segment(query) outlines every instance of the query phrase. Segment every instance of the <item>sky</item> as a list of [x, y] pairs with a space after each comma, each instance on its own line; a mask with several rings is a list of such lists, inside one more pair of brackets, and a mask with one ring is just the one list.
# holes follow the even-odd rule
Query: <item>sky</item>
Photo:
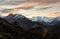
[[34, 16], [40, 16], [53, 17], [60, 16], [60, 0], [0, 0], [0, 15], [3, 16], [7, 16], [7, 15], [12, 13], [13, 14], [21, 14], [29, 18], [33, 17]]

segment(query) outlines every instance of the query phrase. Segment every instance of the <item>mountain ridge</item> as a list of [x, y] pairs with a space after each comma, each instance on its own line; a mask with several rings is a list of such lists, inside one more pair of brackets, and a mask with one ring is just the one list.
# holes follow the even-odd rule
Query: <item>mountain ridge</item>
[[[7, 39], [8, 38], [8, 39], [50, 39], [50, 38], [53, 39], [54, 38], [55, 39], [56, 38], [60, 39], [60, 20], [59, 20], [60, 18], [58, 17], [52, 19], [54, 21], [51, 22], [51, 24], [53, 24], [53, 25], [50, 25], [50, 23], [46, 23], [46, 22], [39, 20], [38, 21], [32, 21], [31, 19], [27, 18], [24, 16], [23, 15], [18, 15], [18, 14], [11, 14], [3, 18], [0, 18], [0, 30], [2, 31], [0, 32], [1, 34], [0, 35], [4, 35], [0, 37], [3, 37], [4, 39]], [[6, 36], [4, 36], [5, 34]], [[52, 38], [51, 35], [52, 35]], [[8, 33], [10, 33], [8, 34]], [[39, 18], [39, 17], [38, 18]], [[8, 37], [9, 36], [9, 37]], [[5, 38], [4, 37], [5, 37]]]

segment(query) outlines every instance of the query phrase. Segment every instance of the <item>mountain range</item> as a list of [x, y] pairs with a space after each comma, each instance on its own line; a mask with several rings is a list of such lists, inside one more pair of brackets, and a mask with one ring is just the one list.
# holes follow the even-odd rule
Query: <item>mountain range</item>
[[[5, 17], [0, 17], [0, 30], [2, 31], [0, 33], [2, 32], [4, 32], [4, 33], [10, 33], [12, 36], [14, 36], [14, 39], [16, 38], [16, 39], [23, 39], [23, 38], [21, 38], [21, 36], [27, 39], [35, 39], [35, 36], [36, 36], [36, 39], [50, 39], [50, 38], [53, 39], [53, 38], [55, 39], [57, 38], [60, 39], [59, 37], [60, 37], [59, 33], [60, 34], [60, 17], [56, 17], [56, 18], [40, 17], [40, 16], [37, 16], [37, 17], [32, 17], [31, 19], [27, 18], [24, 16], [23, 15], [19, 15], [19, 14], [11, 14]], [[18, 33], [18, 35], [16, 36], [16, 33]], [[11, 36], [8, 34], [8, 36]], [[19, 37], [19, 35], [22, 35]], [[4, 36], [5, 34], [3, 34]], [[27, 35], [25, 36], [25, 34]], [[51, 37], [51, 35], [53, 36]], [[12, 34], [15, 33], [15, 34]], [[31, 37], [32, 34], [32, 37]], [[7, 38], [10, 39], [10, 38]], [[12, 33], [12, 32], [14, 32]], [[48, 36], [50, 36], [48, 37]], [[15, 35], [15, 36], [14, 35]], [[15, 36], [16, 36], [16, 37]], [[56, 36], [56, 37], [55, 37]]]

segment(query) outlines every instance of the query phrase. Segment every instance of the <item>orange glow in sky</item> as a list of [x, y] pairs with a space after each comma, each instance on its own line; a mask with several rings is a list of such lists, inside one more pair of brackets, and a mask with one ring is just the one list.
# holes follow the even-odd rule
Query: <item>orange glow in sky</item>
[[60, 14], [51, 13], [46, 16], [50, 17], [53, 17], [60, 16]]

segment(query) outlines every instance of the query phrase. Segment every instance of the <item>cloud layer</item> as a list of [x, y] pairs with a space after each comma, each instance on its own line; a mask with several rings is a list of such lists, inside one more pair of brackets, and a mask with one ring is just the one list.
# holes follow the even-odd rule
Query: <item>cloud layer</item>
[[14, 13], [18, 14], [21, 14], [27, 17], [38, 16], [45, 16], [52, 17], [59, 16], [60, 14], [60, 0], [0, 0], [0, 12], [3, 16], [4, 12], [5, 14], [9, 13], [8, 14], [13, 13], [16, 14]]
[[15, 5], [27, 2], [32, 2], [43, 3], [41, 4], [46, 3], [53, 3], [60, 2], [60, 0], [0, 0], [0, 5]]

